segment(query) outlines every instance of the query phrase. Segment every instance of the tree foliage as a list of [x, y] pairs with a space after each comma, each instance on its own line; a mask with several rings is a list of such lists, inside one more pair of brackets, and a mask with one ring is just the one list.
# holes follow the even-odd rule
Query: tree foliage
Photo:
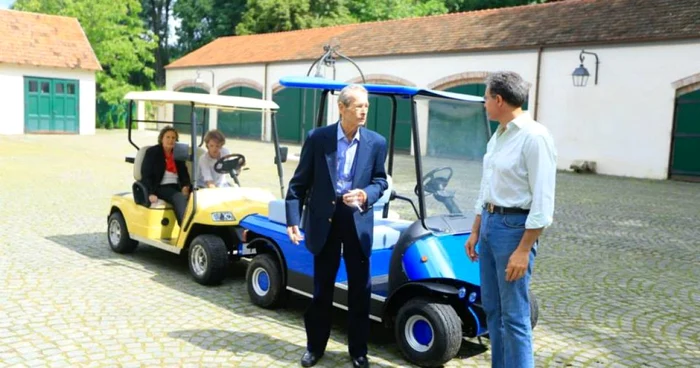
[[174, 0], [141, 0], [142, 7], [141, 16], [150, 32], [154, 36], [157, 46], [154, 52], [154, 62], [152, 66], [154, 70], [154, 79], [155, 85], [161, 87], [165, 85], [165, 75], [164, 66], [168, 64], [170, 60], [170, 49], [169, 45], [170, 25], [170, 21]]
[[198, 48], [220, 37], [233, 35], [237, 24], [239, 23], [246, 8], [246, 0], [176, 0], [173, 9], [173, 15], [180, 23], [175, 30], [178, 41], [173, 51], [173, 55], [182, 55]]
[[78, 19], [99, 61], [103, 67], [103, 71], [97, 73], [97, 80], [99, 97], [110, 104], [115, 104], [121, 101], [126, 92], [135, 88], [129, 82], [132, 73], [143, 73], [149, 78], [153, 78], [153, 70], [146, 67], [146, 63], [154, 61], [153, 50], [157, 47], [152, 36], [148, 38], [148, 34], [139, 16], [141, 9], [140, 0], [17, 0], [12, 9], [74, 17]]

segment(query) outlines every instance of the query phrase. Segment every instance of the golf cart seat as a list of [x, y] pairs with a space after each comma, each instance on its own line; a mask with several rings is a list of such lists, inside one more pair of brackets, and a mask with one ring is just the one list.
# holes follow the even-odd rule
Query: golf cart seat
[[[132, 186], [133, 196], [135, 203], [153, 209], [169, 209], [173, 207], [170, 204], [160, 199], [155, 203], [151, 204], [148, 198], [148, 191], [145, 185], [141, 181], [141, 170], [146, 150], [152, 146], [141, 146], [134, 159], [133, 168], [133, 176], [135, 181]], [[182, 158], [188, 155], [184, 152], [189, 152], [189, 146], [186, 144], [176, 143], [174, 154], [176, 159]], [[188, 170], [191, 170], [191, 161], [187, 159]]]

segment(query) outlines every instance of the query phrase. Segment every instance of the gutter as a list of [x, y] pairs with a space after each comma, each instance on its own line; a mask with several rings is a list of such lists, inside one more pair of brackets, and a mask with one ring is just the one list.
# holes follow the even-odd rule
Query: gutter
[[539, 101], [540, 83], [542, 54], [544, 46], [538, 46], [537, 59], [536, 76], [535, 87], [535, 99], [533, 115], [533, 120], [537, 121], [538, 113]]

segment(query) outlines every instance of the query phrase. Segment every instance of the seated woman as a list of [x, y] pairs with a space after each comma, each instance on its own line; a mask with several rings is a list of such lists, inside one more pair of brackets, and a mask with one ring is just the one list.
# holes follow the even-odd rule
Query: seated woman
[[141, 169], [142, 182], [148, 190], [150, 203], [155, 203], [159, 198], [171, 204], [175, 211], [177, 222], [181, 224], [187, 204], [188, 197], [191, 190], [191, 182], [185, 162], [175, 160], [173, 151], [179, 136], [177, 131], [173, 127], [169, 126], [162, 129], [158, 137], [158, 144], [147, 149]]
[[229, 187], [230, 185], [225, 174], [217, 173], [214, 169], [214, 165], [218, 159], [230, 154], [228, 150], [222, 146], [225, 144], [225, 137], [221, 132], [215, 129], [206, 133], [204, 140], [207, 150], [199, 159], [199, 173], [196, 183], [199, 188]]

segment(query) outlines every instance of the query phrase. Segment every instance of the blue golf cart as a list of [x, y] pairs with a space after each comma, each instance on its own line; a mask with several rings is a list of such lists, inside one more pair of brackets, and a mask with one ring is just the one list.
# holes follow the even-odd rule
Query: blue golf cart
[[[387, 168], [389, 188], [374, 206], [375, 226], [370, 265], [372, 286], [370, 318], [394, 329], [398, 346], [407, 361], [422, 366], [439, 366], [453, 358], [458, 353], [463, 338], [484, 336], [488, 333], [484, 311], [480, 305], [479, 264], [468, 259], [463, 248], [475, 216], [473, 206], [478, 195], [482, 156], [491, 133], [481, 97], [395, 85], [363, 84], [371, 95], [391, 101]], [[264, 308], [279, 307], [287, 291], [311, 298], [313, 291], [313, 257], [304, 244], [294, 245], [287, 237], [284, 200], [270, 202], [268, 216], [254, 214], [243, 218], [240, 223], [246, 230], [246, 252], [254, 254], [246, 274], [247, 289], [252, 303]], [[348, 84], [316, 77], [290, 77], [279, 80], [283, 87], [321, 90], [319, 110], [315, 120], [316, 128], [325, 124], [327, 99]], [[335, 285], [334, 306], [347, 310], [348, 285], [344, 263], [342, 258]], [[396, 150], [396, 134], [407, 132], [413, 137], [410, 150]], [[536, 324], [538, 313], [536, 299], [531, 295], [532, 325]], [[410, 110], [409, 118], [397, 119], [399, 103]], [[284, 192], [281, 162], [277, 160], [282, 196]], [[277, 135], [273, 133], [274, 145], [279, 146]]]

